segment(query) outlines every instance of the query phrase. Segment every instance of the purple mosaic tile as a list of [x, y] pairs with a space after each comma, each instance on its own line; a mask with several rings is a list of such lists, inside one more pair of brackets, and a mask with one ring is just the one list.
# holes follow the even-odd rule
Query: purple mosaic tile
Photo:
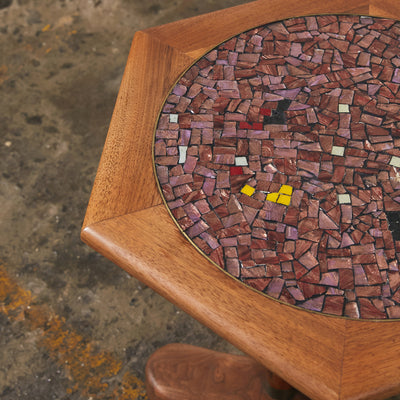
[[236, 279], [282, 302], [325, 314], [365, 319], [400, 319], [400, 46], [400, 23], [394, 20], [368, 17], [327, 15], [292, 19], [256, 28], [232, 38], [205, 55], [184, 74], [168, 96], [158, 122], [154, 148], [156, 172], [164, 198], [179, 226], [201, 251]]

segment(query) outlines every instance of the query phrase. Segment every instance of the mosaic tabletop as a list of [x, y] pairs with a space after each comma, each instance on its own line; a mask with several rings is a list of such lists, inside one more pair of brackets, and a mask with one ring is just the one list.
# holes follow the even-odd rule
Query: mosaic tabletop
[[172, 90], [163, 107], [155, 134], [154, 154], [157, 177], [168, 208], [183, 232], [207, 257], [234, 277], [261, 292], [284, 303], [327, 314], [364, 319], [400, 318], [400, 47], [400, 23], [394, 20], [359, 16], [330, 15], [291, 19], [262, 26], [240, 34], [215, 48], [195, 63], [181, 78]]

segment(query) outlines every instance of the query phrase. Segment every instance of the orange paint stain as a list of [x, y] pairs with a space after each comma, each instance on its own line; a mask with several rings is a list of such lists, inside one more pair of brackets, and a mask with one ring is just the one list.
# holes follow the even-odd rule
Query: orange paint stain
[[0, 65], [0, 85], [5, 82], [5, 81], [9, 79], [9, 76], [7, 76], [8, 71], [8, 67], [6, 65], [2, 65], [1, 67]]
[[14, 281], [10, 279], [4, 268], [5, 267], [0, 266], [0, 311], [4, 314], [11, 319], [16, 320], [23, 320], [25, 311], [30, 305], [32, 301], [32, 296], [30, 291], [24, 290], [17, 285]]
[[45, 347], [51, 357], [67, 368], [71, 378], [80, 388], [81, 393], [85, 396], [89, 396], [95, 399], [104, 397], [103, 394], [110, 390], [109, 385], [106, 381], [116, 376], [120, 371], [122, 366], [122, 362], [115, 359], [110, 352], [96, 352], [92, 343], [87, 341], [84, 337], [70, 329], [66, 325], [64, 319], [56, 315], [49, 314], [44, 324], [39, 322], [44, 310], [40, 307], [32, 307], [29, 311], [29, 320], [33, 328], [44, 330], [41, 345]]
[[50, 23], [49, 25], [48, 23], [46, 26], [42, 28], [42, 32], [44, 32], [48, 31], [51, 27]]
[[120, 386], [115, 388], [112, 394], [112, 398], [120, 400], [128, 400], [135, 399], [139, 398], [139, 396], [143, 399], [147, 399], [145, 387], [143, 383], [140, 379], [129, 373], [125, 373]]
[[70, 377], [72, 385], [66, 392], [70, 394], [79, 391], [82, 395], [94, 399], [113, 399], [126, 400], [147, 399], [144, 382], [130, 373], [125, 373], [121, 379], [118, 375], [122, 374], [123, 363], [110, 352], [106, 351], [99, 351], [95, 348], [94, 344], [72, 329], [67, 325], [65, 319], [57, 315], [45, 306], [35, 305], [31, 292], [23, 289], [8, 275], [4, 267], [0, 265], [0, 312], [4, 313], [10, 320], [25, 320], [27, 326], [30, 330], [41, 331], [41, 337], [39, 345], [46, 349], [51, 358], [63, 367]]

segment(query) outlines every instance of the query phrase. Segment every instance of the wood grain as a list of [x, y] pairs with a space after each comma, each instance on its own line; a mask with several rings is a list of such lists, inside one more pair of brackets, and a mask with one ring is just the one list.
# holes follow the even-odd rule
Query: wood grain
[[264, 296], [226, 274], [220, 269], [212, 265], [188, 242], [175, 225], [171, 226], [171, 219], [164, 206], [162, 205], [95, 224], [83, 230], [83, 239], [102, 254], [223, 337], [247, 354], [260, 362], [293, 386], [312, 398], [330, 400], [338, 398], [338, 390], [340, 386], [340, 372], [344, 344], [345, 320], [305, 311], [280, 303]]
[[250, 358], [245, 356], [231, 355], [183, 344], [169, 344], [154, 352], [146, 364], [146, 390], [150, 400], [273, 400], [268, 394], [266, 382], [268, 371], [262, 366]]
[[85, 219], [84, 227], [94, 222], [142, 209], [162, 202], [155, 180], [153, 171], [152, 148], [153, 135], [162, 105], [173, 83], [177, 78], [194, 60], [190, 57], [176, 50], [143, 32], [137, 32], [134, 38], [124, 74], [99, 167]]
[[352, 321], [304, 311], [279, 303], [260, 294], [232, 278], [210, 263], [188, 242], [175, 225], [162, 203], [153, 174], [151, 145], [158, 114], [166, 96], [182, 72], [209, 49], [236, 34], [258, 25], [292, 16], [335, 13], [355, 13], [400, 19], [400, 4], [394, 0], [333, 0], [326, 2], [311, 0], [261, 0], [241, 6], [146, 30], [135, 35], [85, 220], [82, 237], [85, 242], [242, 350], [315, 400], [352, 399], [381, 399], [400, 391], [400, 343], [397, 333], [400, 321]]
[[400, 19], [400, 2], [391, 0], [370, 0], [369, 14], [373, 16], [377, 16], [382, 17]]
[[[399, 321], [372, 322], [364, 321], [348, 321], [346, 328], [346, 342], [343, 363], [342, 394], [343, 398], [350, 399], [358, 399], [370, 398], [377, 399], [386, 399], [392, 396], [400, 393], [400, 338], [398, 334], [399, 325]], [[358, 374], [353, 372], [358, 370]]]
[[287, 0], [261, 0], [230, 8], [228, 13], [224, 10], [183, 20], [178, 23], [173, 23], [145, 30], [150, 35], [191, 56], [197, 58], [201, 56], [209, 49], [236, 34], [263, 24], [296, 16], [322, 14], [329, 12], [337, 13], [366, 14], [369, 10], [369, 0], [336, 0], [328, 3], [318, 0], [299, 1]]

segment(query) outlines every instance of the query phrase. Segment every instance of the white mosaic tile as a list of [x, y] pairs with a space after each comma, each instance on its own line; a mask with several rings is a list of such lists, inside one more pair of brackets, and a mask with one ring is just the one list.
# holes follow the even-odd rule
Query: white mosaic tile
[[349, 111], [349, 105], [347, 104], [339, 104], [339, 113], [348, 113]]
[[247, 157], [235, 157], [235, 165], [238, 166], [248, 166], [248, 164]]
[[185, 163], [187, 155], [187, 152], [188, 146], [179, 146], [179, 163], [181, 164]]
[[178, 115], [176, 114], [170, 114], [169, 118], [171, 123], [178, 123]]
[[338, 200], [339, 204], [351, 204], [351, 198], [349, 194], [338, 194]]
[[331, 154], [334, 155], [339, 156], [343, 156], [345, 151], [345, 147], [335, 146], [333, 146], [332, 149]]
[[397, 167], [400, 167], [400, 157], [392, 156], [390, 163], [390, 165]]

